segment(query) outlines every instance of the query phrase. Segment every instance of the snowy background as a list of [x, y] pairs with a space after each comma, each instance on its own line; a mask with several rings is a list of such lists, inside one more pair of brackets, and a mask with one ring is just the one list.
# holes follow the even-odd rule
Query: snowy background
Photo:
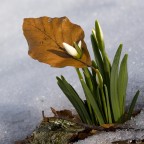
[[[85, 40], [93, 58], [90, 40], [89, 36], [94, 25], [95, 19], [98, 19], [103, 29], [105, 40], [107, 50], [111, 60], [112, 60], [119, 43], [124, 43], [123, 53], [128, 53], [129, 55], [128, 65], [129, 71], [129, 84], [127, 94], [127, 103], [128, 105], [137, 88], [141, 90], [141, 94], [138, 100], [138, 106], [143, 108], [144, 104], [144, 29], [144, 0], [63, 0], [1, 0], [0, 3], [0, 75], [0, 144], [13, 144], [15, 140], [22, 139], [33, 131], [33, 130], [38, 124], [42, 118], [41, 111], [44, 110], [47, 116], [51, 116], [50, 107], [58, 109], [73, 109], [70, 103], [60, 90], [57, 85], [55, 77], [63, 74], [67, 79], [77, 90], [83, 98], [83, 94], [74, 69], [70, 67], [64, 68], [65, 69], [52, 68], [48, 65], [36, 61], [30, 58], [27, 53], [28, 49], [28, 46], [22, 32], [22, 28], [23, 18], [30, 17], [37, 17], [44, 16], [57, 17], [66, 16], [73, 22], [81, 25], [85, 32], [86, 37]], [[143, 133], [138, 133], [118, 131], [117, 133], [106, 133], [95, 136], [79, 143], [103, 143], [123, 138], [130, 138], [133, 136], [142, 138]], [[144, 119], [144, 111], [140, 115], [131, 121], [135, 126], [144, 127], [144, 123], [142, 119]]]

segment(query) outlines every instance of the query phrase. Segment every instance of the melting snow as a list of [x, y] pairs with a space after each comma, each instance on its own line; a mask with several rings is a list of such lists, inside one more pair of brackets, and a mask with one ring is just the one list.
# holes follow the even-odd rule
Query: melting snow
[[[129, 60], [128, 64], [129, 72], [129, 84], [127, 94], [127, 106], [138, 88], [141, 92], [138, 102], [137, 108], [144, 107], [144, 62], [143, 63], [144, 57], [144, 16], [143, 18], [144, 10], [144, 1], [142, 0], [134, 1], [136, 0], [114, 0], [116, 1], [108, 0], [99, 1], [97, 0], [60, 0], [62, 1], [54, 0], [23, 0], [25, 1], [15, 0], [11, 1], [7, 0], [1, 0], [0, 3], [0, 78], [0, 144], [12, 144], [15, 140], [22, 139], [32, 132], [34, 128], [38, 125], [42, 117], [41, 112], [43, 109], [47, 115], [51, 115], [50, 108], [51, 107], [58, 109], [73, 109], [70, 103], [57, 86], [55, 77], [63, 74], [68, 80], [77, 90], [83, 98], [83, 93], [76, 74], [73, 68], [68, 67], [63, 69], [52, 68], [45, 64], [40, 63], [30, 58], [27, 53], [28, 47], [22, 32], [22, 26], [23, 18], [28, 17], [34, 17], [45, 16], [56, 17], [67, 16], [72, 21], [82, 26], [85, 32], [86, 37], [85, 39], [92, 57], [92, 51], [89, 37], [94, 24], [95, 19], [98, 19], [101, 24], [105, 38], [106, 48], [112, 61], [115, 52], [120, 42], [124, 44], [123, 52], [129, 53]], [[126, 130], [128, 131], [121, 131], [105, 133], [105, 132], [78, 142], [83, 144], [108, 143], [119, 140], [134, 138], [144, 138], [144, 132], [139, 130], [137, 132]], [[144, 129], [144, 109], [139, 115], [128, 122], [130, 125], [136, 129]]]

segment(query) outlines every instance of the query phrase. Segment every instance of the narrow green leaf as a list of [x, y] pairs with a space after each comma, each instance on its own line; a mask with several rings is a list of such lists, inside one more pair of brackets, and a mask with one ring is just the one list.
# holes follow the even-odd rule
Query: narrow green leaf
[[89, 115], [82, 100], [81, 99], [72, 86], [68, 83], [66, 81], [64, 78], [65, 77], [62, 77], [62, 81], [59, 77], [57, 77], [58, 83], [59, 86], [64, 93], [70, 101], [77, 111], [80, 117], [84, 123], [91, 124], [91, 119], [90, 121]]
[[95, 24], [96, 38], [97, 39], [98, 47], [101, 52], [103, 60], [104, 66], [105, 75], [107, 87], [109, 84], [110, 78], [111, 64], [107, 54], [105, 50], [105, 46], [104, 42], [103, 33], [100, 25], [98, 21], [96, 19]]
[[91, 68], [92, 74], [94, 85], [94, 87], [97, 87], [96, 80], [96, 74], [95, 69], [99, 69], [98, 68], [95, 61], [92, 61], [92, 67], [94, 68]]
[[96, 103], [97, 102], [99, 109], [100, 107], [101, 113], [103, 108], [102, 106], [102, 102], [100, 94], [100, 89], [101, 88], [97, 87], [96, 95], [95, 98]]
[[[96, 80], [96, 73], [94, 69], [92, 67], [91, 69], [92, 73], [92, 77], [93, 89], [93, 94], [96, 95], [97, 91], [97, 87], [98, 87]], [[96, 64], [95, 61], [92, 61], [92, 65], [95, 69], [99, 69], [98, 68]], [[95, 97], [96, 97], [97, 96], [95, 96]]]
[[96, 75], [96, 81], [98, 85], [102, 90], [103, 88], [103, 78], [99, 70], [97, 69], [95, 69]]
[[98, 47], [100, 50], [102, 54], [103, 58], [103, 61], [105, 58], [105, 64], [108, 66], [106, 67], [110, 67], [106, 70], [108, 71], [111, 66], [109, 59], [105, 50], [105, 47], [103, 33], [101, 27], [98, 21], [96, 19], [95, 24], [96, 38], [97, 39]]
[[[98, 67], [95, 61], [93, 59], [92, 62], [92, 66], [96, 69], [98, 69]], [[92, 68], [92, 70], [93, 70], [93, 69]]]
[[83, 68], [84, 76], [85, 76], [85, 80], [87, 85], [93, 94], [93, 89], [92, 76], [88, 68], [86, 67], [87, 68]]
[[79, 80], [83, 79], [83, 77], [79, 69], [80, 68], [75, 68], [79, 78]]
[[83, 80], [81, 80], [82, 85], [87, 98], [89, 101], [92, 107], [94, 112], [97, 117], [98, 120], [101, 126], [102, 123], [103, 125], [104, 123], [103, 117], [97, 104], [90, 90], [87, 86]]
[[65, 85], [61, 79], [57, 77], [58, 82], [57, 82], [59, 86], [63, 92], [67, 97], [75, 108], [80, 116], [83, 122], [84, 121], [85, 123], [85, 119], [83, 114], [80, 108], [79, 109], [79, 105], [75, 105], [79, 102], [75, 100], [73, 95], [71, 94], [70, 96], [70, 91], [67, 89]]
[[119, 75], [118, 80], [118, 90], [119, 102], [120, 106], [119, 104], [120, 107], [121, 113], [122, 116], [124, 114], [125, 110], [124, 111], [125, 107], [126, 92], [127, 88], [128, 78], [127, 61], [128, 56], [126, 53], [122, 60], [120, 67]]
[[105, 74], [104, 70], [104, 66], [102, 58], [99, 50], [97, 42], [93, 34], [92, 33], [91, 38], [92, 46], [95, 58], [96, 63], [98, 67], [98, 68], [100, 71], [103, 77], [105, 76], [104, 72]]
[[104, 89], [106, 98], [107, 109], [108, 117], [108, 121], [106, 122], [111, 123], [112, 123], [112, 115], [110, 105], [108, 92], [107, 87], [108, 86], [104, 85]]
[[[88, 86], [91, 90], [92, 93], [93, 91], [93, 84], [92, 83], [90, 71], [89, 72], [88, 68], [84, 68], [83, 70], [84, 72], [85, 80]], [[86, 98], [88, 107], [90, 115], [91, 118], [93, 123], [94, 123], [94, 122], [95, 116], [94, 118], [93, 113], [91, 105], [88, 99], [87, 100], [87, 96]], [[81, 81], [82, 79], [83, 81], [83, 77], [79, 69], [77, 67], [76, 69], [77, 73], [79, 77], [80, 83]], [[82, 86], [82, 83], [81, 84]]]
[[97, 40], [94, 35], [93, 33], [91, 36], [91, 40], [94, 54], [95, 56], [95, 60], [99, 70], [104, 80], [104, 83], [107, 85], [111, 84], [110, 83], [110, 77], [111, 65], [108, 59], [108, 57], [106, 53], [104, 51], [103, 55], [101, 54], [99, 48], [98, 49], [98, 44]]
[[104, 113], [103, 111], [105, 118], [105, 120], [108, 121], [108, 115], [106, 101], [106, 97], [105, 97], [103, 89], [100, 88], [101, 95], [102, 99], [102, 105], [103, 109]]
[[136, 103], [139, 95], [140, 91], [138, 90], [132, 100], [128, 113], [127, 119], [129, 120], [131, 117]]
[[[87, 67], [82, 69], [84, 70], [83, 71], [85, 79], [86, 84], [90, 90], [92, 94], [93, 92], [93, 88], [92, 77], [90, 73], [90, 72]], [[87, 100], [88, 107], [90, 115], [90, 116], [94, 125], [95, 122], [95, 116], [93, 115], [93, 111], [90, 103], [88, 99]]]
[[122, 49], [122, 45], [121, 43], [115, 55], [112, 66], [110, 80], [110, 94], [111, 102], [113, 113], [114, 118], [115, 122], [118, 122], [119, 121], [121, 116], [120, 113], [119, 101], [117, 88], [118, 84], [118, 76], [119, 62]]
[[82, 51], [80, 47], [74, 42], [74, 46], [78, 53], [80, 57], [79, 57], [80, 59], [82, 55]]

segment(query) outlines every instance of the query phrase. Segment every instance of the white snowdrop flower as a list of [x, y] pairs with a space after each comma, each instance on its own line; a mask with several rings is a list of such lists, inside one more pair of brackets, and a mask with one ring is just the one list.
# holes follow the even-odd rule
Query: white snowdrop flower
[[78, 53], [76, 49], [70, 45], [64, 42], [63, 43], [62, 42], [63, 46], [69, 55], [73, 56], [74, 57], [78, 57], [79, 54]]

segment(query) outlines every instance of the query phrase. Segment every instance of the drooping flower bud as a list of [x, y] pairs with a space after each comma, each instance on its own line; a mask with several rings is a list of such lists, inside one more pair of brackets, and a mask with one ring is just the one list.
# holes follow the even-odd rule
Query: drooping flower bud
[[63, 46], [69, 55], [70, 55], [77, 58], [79, 54], [78, 53], [76, 49], [70, 45], [64, 42], [63, 43], [62, 42]]

